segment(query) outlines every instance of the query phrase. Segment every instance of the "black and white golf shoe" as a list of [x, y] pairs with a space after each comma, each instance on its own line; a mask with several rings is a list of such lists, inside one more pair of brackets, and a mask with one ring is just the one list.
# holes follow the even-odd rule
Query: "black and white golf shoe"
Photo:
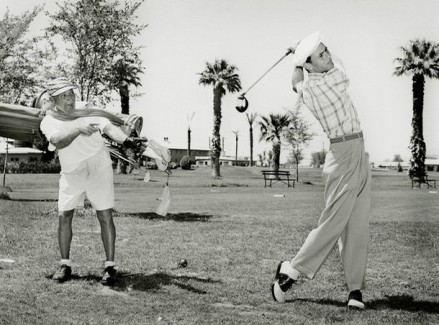
[[362, 297], [362, 294], [360, 290], [354, 290], [356, 291], [352, 291], [349, 293], [348, 302], [348, 309], [351, 310], [364, 310], [365, 308]]
[[69, 280], [72, 274], [72, 270], [70, 266], [64, 264], [60, 266], [59, 270], [56, 271], [52, 278], [53, 281], [55, 281], [59, 283], [65, 282], [65, 281]]
[[276, 302], [285, 303], [285, 294], [291, 287], [296, 281], [288, 276], [287, 274], [282, 272], [288, 265], [289, 261], [281, 261], [278, 265], [276, 272], [274, 281], [271, 287], [272, 295]]
[[117, 274], [117, 269], [113, 266], [109, 266], [104, 269], [103, 276], [100, 282], [103, 285], [112, 285], [116, 282]]

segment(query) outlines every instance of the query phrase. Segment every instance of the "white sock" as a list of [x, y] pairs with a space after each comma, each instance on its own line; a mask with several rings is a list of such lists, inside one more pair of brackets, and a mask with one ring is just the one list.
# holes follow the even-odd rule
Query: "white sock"
[[300, 275], [300, 272], [293, 268], [290, 261], [286, 261], [282, 263], [280, 272], [286, 274], [292, 279], [297, 281]]
[[105, 261], [104, 264], [104, 268], [106, 268], [111, 266], [115, 268], [116, 268], [116, 263], [113, 261]]
[[70, 267], [71, 267], [71, 260], [69, 259], [61, 259], [60, 261], [60, 265], [66, 265]]

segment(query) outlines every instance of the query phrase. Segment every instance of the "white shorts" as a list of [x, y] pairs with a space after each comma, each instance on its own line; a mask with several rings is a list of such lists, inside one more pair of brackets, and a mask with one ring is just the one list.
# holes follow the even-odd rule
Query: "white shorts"
[[107, 148], [103, 148], [100, 152], [88, 159], [80, 163], [76, 169], [67, 173], [61, 171], [61, 177], [59, 183], [59, 190], [58, 209], [61, 211], [68, 211], [74, 209], [78, 206], [83, 206], [85, 194], [95, 210], [106, 210], [114, 207], [114, 188], [112, 163]]

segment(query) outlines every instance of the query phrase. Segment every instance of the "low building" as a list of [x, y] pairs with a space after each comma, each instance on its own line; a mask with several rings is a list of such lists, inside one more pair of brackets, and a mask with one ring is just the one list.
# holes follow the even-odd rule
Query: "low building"
[[439, 172], [439, 158], [438, 158], [435, 156], [427, 156], [425, 160], [426, 171], [429, 172]]
[[[184, 149], [175, 147], [169, 147], [169, 148], [171, 152], [171, 161], [179, 165], [181, 160], [184, 156], [187, 156], [187, 148]], [[210, 150], [198, 149], [191, 149], [190, 155], [192, 163], [195, 164], [196, 162], [196, 157], [199, 156], [209, 156], [210, 152]]]
[[[42, 153], [42, 151], [37, 149], [31, 148], [21, 147], [23, 148], [14, 148], [9, 147], [7, 150], [7, 162], [34, 162], [41, 161]], [[0, 148], [0, 160], [4, 162], [6, 157], [6, 148], [2, 148], [1, 150]]]
[[[223, 166], [241, 166], [246, 167], [250, 165], [250, 161], [248, 157], [238, 157], [238, 159], [235, 159], [235, 157], [227, 156], [220, 156], [220, 165]], [[210, 166], [211, 162], [211, 157], [209, 156], [196, 156], [195, 159], [195, 165], [198, 166]]]

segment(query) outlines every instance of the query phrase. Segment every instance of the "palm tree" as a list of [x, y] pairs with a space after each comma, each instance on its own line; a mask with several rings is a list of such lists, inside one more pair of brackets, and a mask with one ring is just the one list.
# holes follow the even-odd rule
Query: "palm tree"
[[143, 71], [140, 60], [135, 57], [133, 58], [120, 58], [116, 60], [112, 67], [114, 75], [114, 79], [115, 87], [118, 91], [120, 96], [121, 102], [121, 113], [129, 115], [130, 108], [129, 104], [130, 94], [129, 87], [132, 85], [136, 87], [141, 86], [139, 75], [144, 72]]
[[195, 113], [196, 112], [193, 112], [190, 118], [187, 115], [188, 125], [187, 135], [188, 143], [187, 156], [191, 158], [191, 132], [190, 125]]
[[252, 114], [246, 113], [247, 118], [249, 125], [250, 144], [250, 167], [253, 166], [253, 126], [252, 126], [257, 116], [257, 113], [250, 113]]
[[267, 142], [272, 142], [273, 146], [272, 148], [273, 156], [273, 170], [278, 171], [280, 163], [281, 143], [281, 138], [285, 129], [289, 126], [290, 120], [289, 116], [286, 114], [269, 114], [268, 117], [261, 116], [262, 121], [259, 121], [260, 131], [261, 133], [260, 137], [260, 141], [264, 140]]
[[236, 72], [238, 70], [236, 66], [230, 64], [225, 60], [217, 60], [213, 63], [206, 62], [205, 70], [198, 75], [200, 75], [199, 84], [206, 86], [213, 86], [213, 106], [214, 116], [213, 135], [211, 140], [212, 144], [211, 148], [212, 176], [213, 178], [217, 178], [221, 177], [220, 172], [220, 166], [219, 159], [221, 151], [220, 132], [221, 120], [222, 116], [221, 111], [221, 104], [222, 98], [227, 92], [234, 93], [241, 90], [241, 84], [239, 76]]
[[[121, 103], [121, 113], [129, 116], [130, 108], [129, 102], [130, 98], [130, 92], [129, 87], [132, 85], [136, 87], [141, 86], [139, 74], [143, 73], [143, 69], [141, 66], [141, 60], [134, 54], [130, 57], [119, 57], [116, 59], [111, 67], [112, 81], [112, 87], [119, 92]], [[126, 174], [128, 165], [123, 159], [118, 159], [117, 173]]]
[[238, 144], [239, 130], [235, 130], [231, 132], [235, 134], [235, 166], [239, 165], [238, 164]]
[[439, 45], [434, 43], [419, 39], [410, 41], [409, 47], [401, 47], [403, 55], [395, 59], [397, 65], [394, 71], [394, 75], [399, 76], [406, 74], [412, 76], [413, 107], [412, 128], [412, 135], [410, 141], [410, 147], [412, 155], [410, 162], [409, 174], [410, 178], [417, 177], [423, 180], [426, 176], [425, 165], [426, 147], [423, 136], [423, 115], [424, 93], [425, 77], [434, 78], [439, 78]]

